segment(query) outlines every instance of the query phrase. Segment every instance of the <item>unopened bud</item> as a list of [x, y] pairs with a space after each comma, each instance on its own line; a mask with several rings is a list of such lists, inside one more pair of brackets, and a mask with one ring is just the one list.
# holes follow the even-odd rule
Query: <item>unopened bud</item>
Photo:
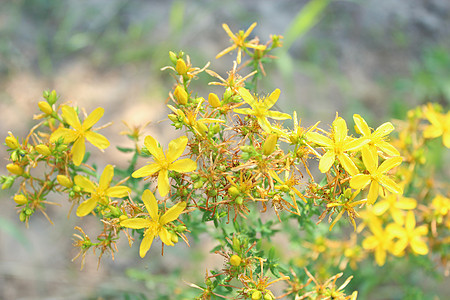
[[271, 134], [267, 137], [263, 147], [263, 154], [267, 156], [271, 154], [275, 149], [277, 143], [278, 137], [278, 135], [274, 133], [272, 134]]
[[22, 194], [17, 194], [19, 195], [15, 195], [13, 199], [14, 199], [15, 202], [19, 205], [23, 205], [27, 203], [28, 202], [26, 197]]
[[177, 115], [173, 114], [169, 114], [168, 117], [172, 122], [178, 122], [178, 119]]
[[213, 93], [210, 93], [208, 97], [208, 101], [210, 105], [214, 108], [220, 107], [221, 105], [220, 101], [217, 95]]
[[238, 188], [234, 186], [231, 186], [228, 190], [228, 194], [232, 197], [234, 198], [235, 197], [240, 194], [240, 192]]
[[14, 181], [14, 177], [7, 177], [2, 186], [2, 190], [8, 189], [13, 185]]
[[174, 92], [174, 95], [178, 101], [179, 104], [185, 105], [187, 104], [188, 96], [187, 92], [181, 86], [177, 86]]
[[252, 298], [250, 299], [255, 300], [260, 300], [262, 297], [262, 293], [260, 291], [256, 291], [252, 293]]
[[242, 260], [239, 256], [234, 254], [235, 255], [232, 255], [230, 259], [230, 263], [231, 265], [236, 267], [240, 265]]
[[266, 293], [263, 298], [265, 300], [273, 300], [274, 298], [268, 293]]
[[52, 105], [56, 103], [57, 99], [57, 94], [55, 90], [52, 90], [52, 91], [49, 95], [47, 99], [49, 104]]
[[236, 237], [234, 236], [232, 240], [232, 246], [234, 251], [238, 252], [240, 250], [241, 246], [240, 240]]
[[15, 138], [11, 132], [8, 132], [9, 136], [5, 138], [5, 142], [8, 147], [12, 149], [16, 149], [20, 147], [20, 144], [19, 144], [17, 139]]
[[39, 101], [41, 102], [38, 102], [39, 109], [43, 112], [48, 115], [52, 114], [53, 110], [51, 106], [48, 102], [44, 101]]
[[6, 166], [8, 171], [13, 174], [18, 175], [22, 175], [24, 171], [23, 168], [18, 165], [14, 164], [9, 164]]
[[58, 183], [67, 188], [71, 188], [73, 185], [72, 181], [67, 176], [63, 175], [57, 175], [57, 179]]
[[176, 63], [176, 67], [175, 68], [179, 75], [185, 75], [187, 72], [187, 67], [183, 59], [181, 58], [179, 59], [178, 59]]
[[177, 60], [177, 56], [174, 52], [170, 51], [169, 52], [169, 57], [172, 63], [175, 64], [176, 64]]
[[25, 213], [23, 212], [22, 211], [19, 215], [19, 219], [21, 222], [25, 222], [25, 221], [27, 217]]
[[173, 233], [171, 233], [171, 240], [174, 244], [178, 243], [179, 239], [177, 234]]
[[35, 146], [35, 150], [40, 154], [46, 157], [47, 155], [48, 157], [51, 153], [51, 152], [48, 146], [42, 144], [40, 145]]

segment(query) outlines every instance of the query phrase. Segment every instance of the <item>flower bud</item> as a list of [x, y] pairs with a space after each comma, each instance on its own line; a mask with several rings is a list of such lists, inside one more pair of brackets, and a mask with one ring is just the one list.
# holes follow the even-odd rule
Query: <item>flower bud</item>
[[178, 122], [178, 119], [177, 115], [173, 114], [169, 114], [168, 117], [172, 122]]
[[232, 240], [232, 246], [234, 251], [238, 252], [240, 250], [241, 246], [240, 240], [235, 236], [234, 236]]
[[266, 293], [263, 298], [265, 300], [273, 300], [274, 298], [268, 293]]
[[173, 233], [171, 233], [171, 240], [174, 244], [178, 243], [179, 239], [177, 234]]
[[25, 222], [25, 221], [27, 217], [25, 213], [23, 212], [22, 211], [19, 215], [19, 219], [21, 222]]
[[234, 198], [235, 197], [240, 194], [240, 192], [238, 188], [234, 186], [231, 186], [228, 190], [228, 194], [232, 197]]
[[48, 115], [52, 114], [53, 110], [49, 103], [45, 101], [41, 101], [39, 102], [38, 103], [39, 109], [43, 112]]
[[271, 134], [267, 137], [263, 147], [263, 154], [267, 156], [271, 154], [275, 149], [276, 143], [277, 145], [278, 135], [274, 133], [272, 134]]
[[20, 145], [18, 141], [13, 135], [11, 132], [8, 132], [9, 136], [5, 138], [5, 142], [8, 147], [12, 149], [16, 149], [20, 147]]
[[127, 215], [120, 215], [119, 218], [120, 222], [125, 220], [129, 218], [128, 217]]
[[214, 108], [220, 107], [221, 105], [220, 101], [217, 95], [213, 93], [210, 93], [208, 97], [208, 101], [210, 105]]
[[239, 256], [235, 254], [230, 257], [230, 263], [231, 265], [236, 267], [240, 265], [242, 260]]
[[169, 52], [169, 57], [172, 63], [175, 64], [176, 64], [177, 60], [177, 56], [174, 52], [170, 51]]
[[27, 203], [28, 201], [26, 197], [22, 194], [17, 194], [19, 195], [15, 195], [13, 199], [14, 199], [15, 202], [19, 205], [23, 205]]
[[179, 104], [185, 105], [187, 104], [188, 96], [187, 92], [181, 86], [177, 86], [174, 92], [174, 95], [178, 101]]
[[187, 71], [188, 70], [186, 65], [183, 59], [181, 58], [179, 59], [178, 59], [176, 63], [176, 67], [175, 68], [179, 75], [186, 75]]
[[63, 175], [57, 175], [57, 179], [58, 183], [67, 188], [71, 188], [73, 185], [72, 181], [67, 176]]
[[16, 152], [18, 151], [14, 151], [13, 153], [12, 151], [10, 158], [12, 162], [14, 162], [18, 161], [19, 157], [18, 153]]
[[6, 166], [8, 171], [13, 174], [18, 175], [22, 175], [24, 171], [23, 168], [18, 165], [14, 164], [9, 164]]
[[235, 202], [236, 204], [241, 205], [243, 204], [244, 198], [242, 196], [238, 196], [237, 198], [236, 196]]
[[183, 232], [188, 228], [184, 225], [180, 224], [181, 225], [178, 225], [175, 229], [176, 232]]
[[52, 90], [52, 91], [49, 95], [47, 99], [48, 103], [51, 105], [55, 104], [57, 100], [57, 94], [55, 90]]
[[255, 300], [260, 300], [262, 298], [262, 294], [261, 292], [257, 290], [258, 291], [256, 291], [252, 293], [252, 298], [250, 299]]
[[40, 154], [46, 157], [47, 155], [48, 157], [51, 153], [51, 152], [48, 146], [42, 144], [40, 145], [35, 146], [35, 150]]
[[14, 181], [14, 177], [6, 177], [6, 180], [4, 182], [2, 186], [2, 190], [8, 189], [13, 185]]

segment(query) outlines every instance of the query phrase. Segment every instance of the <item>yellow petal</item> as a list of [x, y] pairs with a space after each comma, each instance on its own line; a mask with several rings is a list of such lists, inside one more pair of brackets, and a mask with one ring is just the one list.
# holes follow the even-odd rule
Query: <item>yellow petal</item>
[[75, 165], [78, 166], [82, 163], [85, 153], [85, 140], [83, 137], [79, 137], [74, 143], [72, 149], [72, 158]]
[[[450, 130], [448, 130], [443, 136], [443, 143], [446, 148], [450, 148]], [[450, 128], [450, 126], [447, 127]]]
[[400, 186], [387, 176], [385, 175], [383, 175], [378, 178], [379, 183], [385, 188], [391, 192], [397, 194], [402, 194], [403, 192], [402, 188]]
[[120, 224], [121, 226], [134, 229], [140, 229], [149, 227], [151, 225], [151, 221], [149, 219], [139, 218], [131, 218], [121, 221]]
[[358, 169], [352, 160], [345, 154], [341, 154], [337, 156], [339, 160], [344, 169], [352, 176], [357, 175], [359, 171]]
[[347, 142], [347, 140], [343, 146], [343, 151], [353, 151], [357, 150], [370, 142], [370, 140], [365, 138], [357, 138]]
[[338, 117], [335, 121], [334, 120], [332, 125], [333, 129], [333, 138], [336, 143], [342, 142], [346, 139], [347, 135], [347, 130], [348, 132], [347, 126], [345, 120], [340, 117]]
[[194, 171], [197, 167], [197, 163], [194, 161], [188, 158], [184, 158], [186, 159], [183, 159], [176, 161], [169, 165], [169, 170], [171, 170], [182, 173], [185, 173]]
[[372, 136], [375, 138], [381, 138], [387, 135], [393, 131], [395, 129], [392, 123], [388, 122], [381, 124], [373, 133]]
[[233, 110], [235, 113], [247, 115], [253, 115], [255, 114], [254, 110], [253, 110], [249, 108], [245, 108], [241, 109], [235, 109]]
[[168, 174], [168, 170], [166, 169], [162, 169], [159, 171], [158, 178], [158, 190], [161, 196], [163, 197], [167, 195], [169, 193], [170, 189]]
[[362, 245], [364, 249], [370, 250], [376, 248], [379, 243], [375, 236], [370, 236], [366, 238], [363, 241]]
[[428, 254], [429, 250], [427, 244], [421, 239], [417, 237], [414, 237], [410, 242], [411, 248], [415, 253], [420, 255], [424, 255]]
[[370, 185], [369, 192], [367, 198], [367, 204], [371, 205], [372, 204], [375, 202], [378, 196], [379, 192], [379, 186], [378, 182], [374, 181], [372, 181]]
[[145, 257], [146, 254], [151, 247], [154, 237], [154, 233], [152, 232], [147, 231], [142, 240], [140, 247], [139, 253], [141, 258]]
[[378, 162], [378, 156], [371, 151], [370, 150], [368, 147], [363, 147], [361, 150], [361, 151], [363, 162], [368, 171], [372, 174], [375, 174], [376, 170], [377, 172]]
[[167, 160], [170, 164], [171, 163], [180, 157], [184, 151], [187, 145], [188, 139], [186, 136], [182, 136], [178, 138], [169, 142], [168, 149], [166, 155]]
[[380, 247], [377, 247], [375, 251], [375, 258], [376, 262], [379, 266], [383, 266], [385, 262], [386, 258], [386, 251]]
[[68, 144], [74, 141], [77, 137], [77, 135], [75, 131], [67, 128], [60, 127], [51, 134], [50, 138], [50, 142], [54, 142], [58, 141], [61, 137], [64, 139], [64, 143]]
[[166, 228], [162, 228], [160, 232], [159, 231], [159, 236], [162, 242], [167, 245], [170, 246], [174, 246], [173, 242], [171, 240], [171, 235], [167, 230]]
[[95, 198], [93, 197], [81, 203], [77, 209], [76, 214], [78, 217], [82, 217], [88, 215], [97, 205], [97, 198]]
[[261, 129], [268, 133], [270, 133], [272, 132], [272, 128], [268, 120], [264, 117], [257, 117], [258, 124], [260, 125]]
[[371, 132], [369, 127], [363, 118], [358, 114], [354, 114], [353, 117], [353, 119], [355, 123], [355, 125], [360, 134], [364, 136], [370, 136]]
[[373, 213], [378, 216], [383, 215], [389, 208], [389, 202], [385, 200], [386, 201], [381, 201], [375, 204], [372, 209]]
[[334, 143], [333, 142], [331, 139], [320, 134], [315, 132], [308, 132], [307, 134], [306, 132], [306, 137], [308, 140], [308, 141], [312, 142], [321, 146], [332, 147]]
[[391, 169], [401, 164], [403, 160], [402, 157], [396, 156], [398, 157], [393, 157], [389, 158], [382, 163], [379, 167], [378, 170], [379, 173], [385, 173]]
[[82, 125], [83, 132], [84, 131], [86, 131], [90, 129], [94, 124], [98, 122], [103, 115], [104, 113], [104, 109], [101, 107], [99, 107], [92, 111], [84, 121]]
[[370, 182], [371, 181], [371, 177], [369, 175], [363, 174], [358, 174], [354, 176], [353, 176], [350, 181], [350, 186], [354, 189], [362, 189], [366, 187]]
[[131, 189], [125, 186], [114, 186], [116, 187], [111, 187], [106, 190], [106, 194], [108, 197], [121, 198], [128, 196], [128, 195], [131, 191]]
[[166, 159], [162, 150], [158, 145], [157, 141], [151, 136], [150, 135], [145, 137], [144, 144], [148, 151], [153, 155], [156, 160], [160, 161], [164, 161]]
[[399, 156], [400, 154], [398, 150], [392, 145], [389, 143], [385, 141], [381, 141], [376, 143], [376, 147], [377, 147], [385, 153], [390, 156]]
[[142, 200], [148, 212], [153, 220], [157, 221], [158, 219], [158, 205], [156, 199], [154, 195], [150, 190], [146, 189], [143, 193], [142, 198]]
[[416, 208], [417, 204], [417, 202], [415, 199], [406, 197], [400, 197], [396, 203], [395, 206], [396, 207], [403, 210], [408, 210]]
[[92, 131], [89, 131], [85, 132], [86, 139], [93, 145], [100, 149], [106, 149], [108, 146], [109, 148], [110, 143], [107, 138], [102, 135]]
[[85, 177], [80, 175], [76, 175], [74, 178], [74, 181], [76, 185], [80, 187], [86, 192], [91, 193], [91, 194], [95, 192], [96, 188], [96, 186], [90, 180]]
[[241, 88], [238, 89], [239, 94], [247, 104], [248, 104], [252, 107], [253, 107], [256, 101], [255, 99], [247, 89], [241, 87]]
[[319, 165], [319, 169], [322, 173], [326, 173], [331, 167], [333, 164], [335, 160], [336, 155], [335, 154], [331, 149], [324, 154], [320, 160]]
[[257, 25], [257, 22], [252, 23], [251, 25], [246, 31], [243, 36], [243, 39], [247, 38], [253, 30]]
[[408, 212], [405, 219], [405, 228], [408, 232], [412, 232], [414, 230], [416, 223], [415, 216], [413, 212], [414, 211], [408, 211]]
[[186, 207], [186, 202], [179, 202], [168, 210], [164, 214], [160, 219], [160, 224], [164, 225], [165, 224], [170, 222], [176, 220]]
[[74, 108], [66, 105], [63, 105], [62, 108], [62, 114], [65, 121], [71, 126], [75, 129], [80, 130], [81, 128], [81, 124], [77, 114]]
[[235, 39], [235, 36], [231, 31], [228, 25], [224, 23], [223, 22], [222, 26], [225, 31], [229, 36], [230, 38]]
[[139, 178], [149, 176], [161, 170], [161, 166], [159, 164], [155, 163], [151, 163], [139, 169], [132, 173], [132, 177], [135, 178]]
[[392, 249], [392, 253], [397, 256], [401, 256], [403, 252], [406, 248], [408, 245], [408, 241], [406, 237], [401, 237], [394, 245]]
[[442, 127], [432, 126], [434, 125], [429, 125], [424, 129], [423, 134], [424, 138], [435, 138], [441, 136], [443, 133], [443, 129]]
[[103, 171], [100, 178], [99, 183], [99, 189], [105, 191], [109, 186], [111, 182], [114, 175], [114, 167], [111, 165], [107, 165]]
[[263, 100], [265, 100], [266, 108], [269, 109], [276, 103], [280, 95], [280, 91], [279, 89], [275, 89], [270, 95]]
[[284, 120], [293, 118], [289, 115], [289, 114], [276, 111], [268, 111], [266, 116], [276, 120]]

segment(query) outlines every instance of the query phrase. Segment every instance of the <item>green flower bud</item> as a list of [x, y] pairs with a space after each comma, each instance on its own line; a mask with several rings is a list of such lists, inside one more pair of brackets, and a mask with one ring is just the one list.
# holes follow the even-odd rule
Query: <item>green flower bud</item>
[[203, 187], [204, 182], [202, 180], [199, 180], [195, 181], [193, 186], [195, 189], [199, 189]]
[[274, 298], [268, 293], [265, 294], [263, 299], [266, 300], [273, 300]]
[[175, 229], [176, 232], [183, 232], [188, 228], [184, 225], [180, 224], [181, 225], [178, 225]]
[[174, 65], [177, 63], [177, 58], [178, 60], [177, 56], [174, 52], [170, 51], [169, 52], [169, 57], [171, 61]]
[[12, 159], [10, 160], [14, 162], [18, 161], [19, 157], [18, 153], [16, 152], [18, 151], [13, 151], [15, 152], [12, 152], [10, 158]]
[[232, 240], [232, 245], [233, 249], [235, 252], [239, 252], [240, 250], [241, 245], [240, 240], [236, 237], [234, 236]]
[[240, 196], [238, 196], [237, 198], [236, 196], [235, 202], [236, 204], [241, 205], [243, 204], [244, 198]]
[[57, 100], [57, 94], [55, 90], [52, 90], [52, 91], [49, 95], [47, 99], [48, 103], [51, 105], [55, 104]]
[[8, 189], [13, 185], [14, 181], [14, 177], [7, 177], [2, 186], [2, 190]]
[[174, 244], [178, 243], [179, 239], [177, 234], [173, 233], [171, 233], [171, 240]]
[[27, 217], [24, 212], [21, 212], [19, 215], [19, 219], [21, 222], [25, 222], [25, 221]]

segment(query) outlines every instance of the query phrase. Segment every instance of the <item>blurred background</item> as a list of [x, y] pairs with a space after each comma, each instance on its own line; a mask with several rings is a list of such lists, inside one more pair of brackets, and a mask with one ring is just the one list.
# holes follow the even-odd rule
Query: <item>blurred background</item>
[[[349, 121], [354, 113], [359, 113], [374, 127], [393, 118], [403, 118], [407, 110], [428, 101], [439, 102], [447, 109], [450, 101], [450, 0], [380, 0], [318, 1], [323, 6], [307, 27], [299, 23], [298, 17], [308, 0], [220, 0], [157, 1], [94, 0], [90, 1], [0, 0], [0, 128], [4, 138], [10, 130], [17, 136], [24, 136], [33, 125], [32, 115], [38, 113], [37, 101], [42, 100], [42, 91], [55, 89], [62, 99], [85, 108], [89, 112], [99, 106], [105, 107], [105, 114], [100, 123], [114, 122], [102, 132], [117, 146], [128, 142], [117, 133], [126, 129], [120, 120], [128, 120], [132, 125], [152, 121], [148, 129], [165, 145], [174, 131], [167, 122], [158, 123], [169, 110], [164, 105], [174, 80], [159, 69], [169, 64], [168, 52], [182, 50], [189, 55], [194, 66], [202, 67], [210, 60], [212, 69], [224, 77], [231, 68], [235, 53], [215, 60], [216, 53], [229, 46], [229, 38], [220, 26], [226, 22], [233, 32], [247, 28], [254, 22], [259, 22], [253, 33], [263, 42], [269, 41], [269, 34], [285, 35], [286, 47], [277, 52], [278, 60], [266, 66], [268, 75], [259, 86], [261, 93], [268, 93], [280, 87], [282, 94], [277, 104], [281, 110], [290, 114], [295, 109], [307, 127], [319, 120], [329, 125], [337, 113]], [[51, 226], [41, 214], [32, 219], [29, 230], [19, 221], [10, 193], [3, 191], [0, 196], [0, 299], [139, 299], [143, 295], [152, 300], [152, 293], [176, 290], [182, 281], [197, 282], [204, 276], [197, 271], [221, 266], [220, 257], [203, 258], [181, 245], [161, 258], [159, 247], [153, 247], [144, 261], [137, 256], [137, 245], [130, 249], [125, 240], [119, 243], [119, 252], [114, 262], [108, 257], [104, 257], [98, 271], [95, 256], [89, 254], [85, 269], [79, 272], [79, 261], [70, 262], [77, 252], [72, 246], [73, 227], [81, 222], [72, 217], [66, 218], [69, 207], [53, 208], [48, 212], [56, 225]], [[94, 158], [105, 163], [122, 164], [129, 158], [112, 148], [102, 154], [95, 149], [90, 149]], [[445, 296], [445, 280], [424, 280], [425, 288]], [[210, 76], [202, 74], [195, 86], [207, 96]], [[369, 289], [362, 299], [403, 299], [395, 293], [381, 297], [371, 294]], [[181, 278], [176, 282], [167, 282], [166, 272], [178, 272]], [[169, 258], [183, 252], [183, 265]], [[97, 220], [84, 220], [92, 223], [92, 236], [96, 233]], [[6, 148], [1, 146], [0, 156], [6, 158]], [[0, 167], [6, 171], [4, 158]]]

